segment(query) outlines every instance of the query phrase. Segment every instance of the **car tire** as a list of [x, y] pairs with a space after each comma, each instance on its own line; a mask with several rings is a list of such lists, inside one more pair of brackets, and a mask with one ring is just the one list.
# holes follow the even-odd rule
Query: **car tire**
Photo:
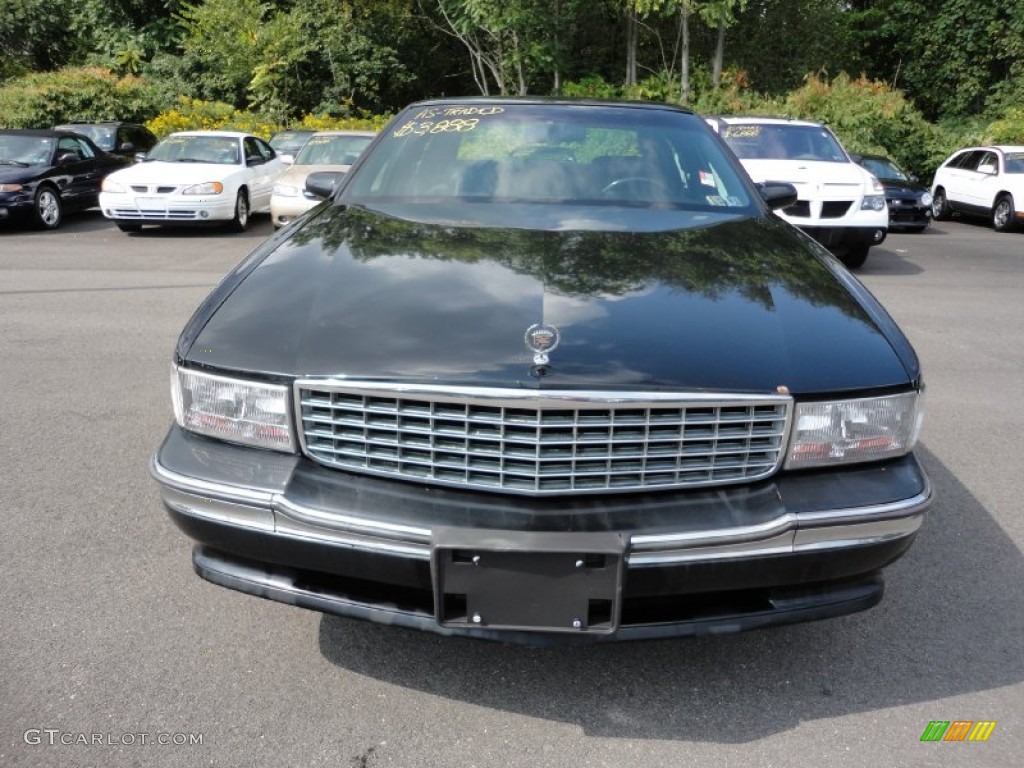
[[839, 256], [839, 260], [849, 269], [855, 269], [861, 267], [866, 261], [871, 246], [861, 246], [852, 247], [844, 254]]
[[944, 188], [938, 187], [933, 194], [932, 207], [932, 215], [934, 220], [939, 221], [944, 221], [951, 218], [952, 212], [948, 202]]
[[42, 229], [53, 230], [58, 228], [62, 220], [62, 207], [59, 194], [56, 189], [48, 185], [43, 185], [38, 190], [35, 196], [33, 207], [33, 220], [36, 227]]
[[248, 226], [250, 213], [247, 193], [245, 189], [240, 189], [236, 198], [234, 218], [231, 221], [229, 227], [232, 231], [240, 233], [246, 231]]
[[118, 227], [120, 231], [127, 233], [133, 233], [141, 231], [142, 227], [142, 224], [116, 222], [116, 226]]
[[1011, 231], [1014, 227], [1014, 204], [1012, 196], [1008, 194], [1003, 194], [998, 197], [992, 210], [992, 225], [994, 230], [998, 232], [1006, 232]]

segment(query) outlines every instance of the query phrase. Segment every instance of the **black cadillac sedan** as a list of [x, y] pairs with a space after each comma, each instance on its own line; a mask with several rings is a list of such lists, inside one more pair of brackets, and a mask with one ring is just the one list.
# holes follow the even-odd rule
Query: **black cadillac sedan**
[[64, 213], [97, 206], [101, 182], [108, 173], [128, 165], [130, 161], [104, 152], [87, 137], [60, 130], [0, 129], [0, 222], [19, 218], [30, 221], [39, 228], [56, 229], [62, 222]]
[[881, 305], [828, 251], [771, 212], [796, 198], [792, 185], [754, 185], [712, 129], [688, 111], [666, 105], [475, 99], [421, 102], [400, 113], [345, 176], [311, 175], [306, 189], [329, 198], [260, 246], [231, 272], [195, 312], [179, 339], [170, 372], [175, 421], [150, 466], [172, 519], [194, 541], [193, 564], [200, 577], [241, 592], [325, 612], [450, 634], [520, 642], [597, 641], [733, 631], [840, 615], [870, 607], [882, 597], [881, 570], [909, 547], [933, 498], [929, 481], [912, 453], [922, 421], [922, 375], [914, 350]]

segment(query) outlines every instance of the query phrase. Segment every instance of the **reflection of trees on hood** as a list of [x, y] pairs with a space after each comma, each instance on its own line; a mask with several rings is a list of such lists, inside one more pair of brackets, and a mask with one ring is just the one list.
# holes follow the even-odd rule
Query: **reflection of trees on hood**
[[781, 288], [813, 304], [834, 306], [850, 316], [861, 317], [862, 311], [840, 282], [801, 244], [785, 224], [764, 220], [735, 220], [707, 227], [645, 233], [606, 231], [550, 231], [458, 226], [402, 220], [362, 209], [325, 212], [296, 233], [291, 240], [296, 246], [316, 242], [329, 254], [346, 247], [354, 258], [363, 261], [389, 256], [475, 263], [489, 261], [540, 281], [551, 292], [582, 299], [625, 295], [657, 283], [712, 299], [735, 293], [770, 310], [773, 306], [772, 288]]

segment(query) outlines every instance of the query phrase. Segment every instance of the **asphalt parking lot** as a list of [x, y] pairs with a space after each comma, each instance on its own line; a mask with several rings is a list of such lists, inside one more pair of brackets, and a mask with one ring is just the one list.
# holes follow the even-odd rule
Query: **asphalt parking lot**
[[[90, 211], [70, 218], [57, 233], [0, 227], [0, 514], [0, 766], [596, 766], [1018, 766], [1024, 749], [1024, 479], [1021, 456], [1024, 407], [1024, 233], [997, 234], [983, 224], [944, 221], [920, 235], [893, 234], [859, 273], [912, 339], [926, 371], [928, 411], [920, 453], [938, 497], [912, 549], [887, 571], [887, 598], [866, 614], [740, 635], [546, 651], [447, 638], [331, 617], [231, 592], [205, 583], [192, 573], [189, 541], [168, 521], [146, 463], [171, 420], [168, 386], [170, 354], [180, 329], [201, 299], [234, 264], [272, 232], [267, 216], [256, 217], [248, 233], [149, 230], [129, 237]], [[931, 720], [990, 720], [998, 723], [987, 743], [921, 743], [920, 736]]]

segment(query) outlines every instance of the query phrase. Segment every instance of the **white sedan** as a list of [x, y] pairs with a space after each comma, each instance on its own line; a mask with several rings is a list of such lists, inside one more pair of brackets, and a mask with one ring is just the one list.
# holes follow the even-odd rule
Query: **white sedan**
[[269, 211], [270, 198], [275, 182], [286, 168], [269, 144], [256, 136], [238, 132], [220, 131], [191, 131], [171, 134], [154, 147], [141, 163], [106, 176], [98, 202], [105, 217], [113, 220], [122, 231], [137, 232], [144, 224], [177, 225], [225, 222], [235, 231], [245, 231], [251, 212]]

